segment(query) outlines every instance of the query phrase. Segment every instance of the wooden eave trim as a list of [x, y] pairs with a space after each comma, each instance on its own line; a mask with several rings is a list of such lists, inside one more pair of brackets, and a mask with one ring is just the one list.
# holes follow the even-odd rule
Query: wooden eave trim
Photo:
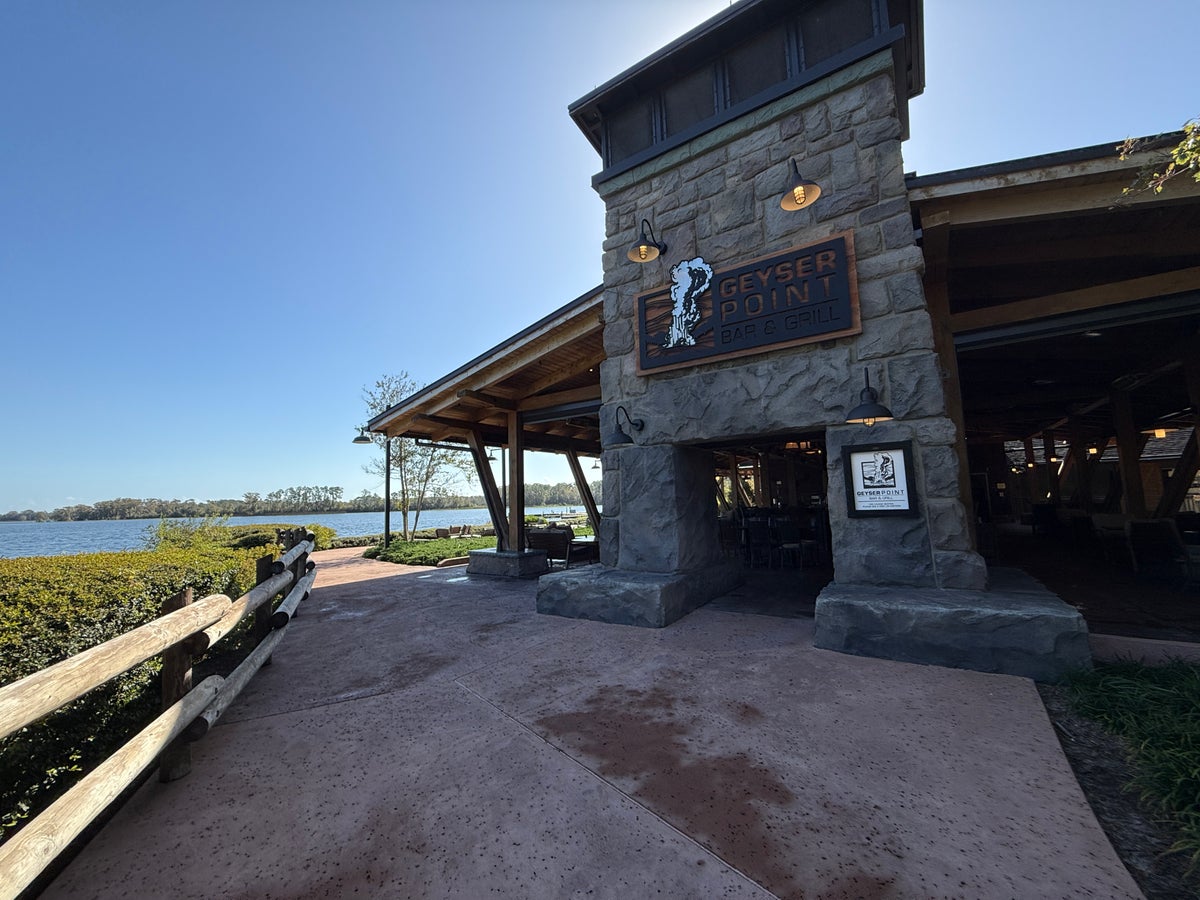
[[1193, 267], [1020, 301], [954, 314], [950, 318], [951, 331], [955, 334], [1114, 305], [1193, 290], [1200, 290], [1200, 267]]
[[1046, 166], [1036, 166], [1018, 171], [986, 174], [940, 184], [915, 186], [908, 189], [910, 202], [918, 204], [935, 200], [1024, 186], [1038, 186], [1042, 187], [1072, 179], [1086, 178], [1119, 183], [1124, 178], [1126, 184], [1146, 160], [1146, 153], [1120, 161], [1114, 145], [1113, 156]]
[[528, 397], [520, 402], [517, 408], [521, 411], [531, 411], [543, 409], [553, 406], [591, 400], [599, 400], [602, 396], [599, 382], [597, 384], [550, 394]]
[[602, 331], [603, 325], [599, 315], [603, 302], [603, 291], [598, 291], [587, 300], [571, 310], [568, 318], [547, 322], [541, 327], [523, 336], [519, 342], [503, 345], [500, 349], [469, 364], [444, 383], [427, 388], [371, 420], [369, 426], [372, 431], [398, 435], [411, 424], [411, 416], [417, 413], [435, 414], [456, 403], [458, 391], [465, 388], [482, 392], [511, 396], [511, 392], [493, 386], [546, 354], [548, 344], [555, 345], [569, 343]]

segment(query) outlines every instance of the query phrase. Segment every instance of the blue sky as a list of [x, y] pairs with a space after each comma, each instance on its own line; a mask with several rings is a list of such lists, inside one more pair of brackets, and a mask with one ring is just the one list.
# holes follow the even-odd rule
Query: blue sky
[[[404, 370], [421, 383], [434, 380], [600, 282], [604, 211], [589, 182], [600, 160], [567, 115], [566, 105], [728, 5], [727, 0], [529, 0], [421, 3], [270, 0], [81, 3], [0, 0], [0, 509], [46, 509], [121, 496], [212, 499], [297, 485], [341, 485], [348, 496], [382, 487], [360, 470], [366, 449], [349, 443], [366, 414], [359, 394], [380, 375]], [[927, 88], [911, 105], [913, 137], [904, 145], [906, 170], [928, 173], [1172, 130], [1200, 112], [1194, 60], [1200, 3], [1164, 0], [1147, 7], [1105, 2], [925, 0]], [[533, 464], [530, 481], [569, 481], [565, 462]], [[521, 254], [530, 238], [544, 246], [537, 263]]]

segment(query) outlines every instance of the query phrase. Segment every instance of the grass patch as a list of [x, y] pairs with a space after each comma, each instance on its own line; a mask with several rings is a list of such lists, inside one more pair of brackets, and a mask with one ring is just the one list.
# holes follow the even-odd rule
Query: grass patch
[[1131, 787], [1174, 822], [1182, 835], [1170, 851], [1186, 854], [1192, 871], [1200, 864], [1200, 665], [1176, 661], [1156, 668], [1129, 661], [1099, 665], [1092, 672], [1077, 674], [1068, 684], [1073, 709], [1126, 740], [1137, 775]]
[[423, 541], [407, 542], [393, 540], [388, 548], [377, 547], [368, 549], [363, 555], [366, 557], [399, 564], [433, 566], [445, 559], [466, 556], [469, 550], [494, 548], [496, 544], [496, 537], [470, 537], [457, 539], [443, 539]]

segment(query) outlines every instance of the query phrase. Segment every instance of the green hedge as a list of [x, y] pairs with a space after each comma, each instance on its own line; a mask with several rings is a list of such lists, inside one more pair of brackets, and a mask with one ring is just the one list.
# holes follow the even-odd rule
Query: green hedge
[[469, 537], [457, 539], [443, 539], [409, 542], [393, 541], [386, 550], [381, 547], [370, 548], [362, 555], [366, 557], [399, 564], [433, 566], [446, 559], [466, 556], [469, 550], [492, 548], [496, 546], [496, 537]]
[[190, 549], [211, 548], [245, 549], [276, 548], [277, 531], [281, 529], [291, 530], [302, 527], [315, 535], [315, 551], [330, 549], [336, 538], [336, 530], [314, 523], [302, 526], [288, 523], [272, 523], [229, 526], [223, 518], [182, 521], [161, 520], [149, 537], [147, 543], [149, 548], [177, 547]]
[[[254, 585], [255, 561], [265, 551], [206, 548], [192, 550], [168, 547], [153, 551], [0, 559], [0, 684], [7, 684], [157, 618], [164, 599], [191, 586], [197, 599], [215, 592], [237, 597]], [[24, 820], [39, 812], [146, 724], [158, 711], [157, 661], [152, 659], [0, 742], [0, 838], [9, 836]]]

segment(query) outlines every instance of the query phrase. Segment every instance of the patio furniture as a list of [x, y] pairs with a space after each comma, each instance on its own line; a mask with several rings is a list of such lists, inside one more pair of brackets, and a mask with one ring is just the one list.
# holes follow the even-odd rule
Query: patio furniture
[[552, 569], [555, 561], [563, 562], [563, 568], [569, 568], [572, 563], [595, 562], [598, 558], [598, 545], [593, 541], [580, 541], [575, 539], [573, 531], [569, 526], [541, 529], [529, 529], [526, 533], [526, 542], [528, 550], [546, 550], [548, 563]]
[[1183, 542], [1173, 519], [1153, 519], [1149, 520], [1130, 520], [1126, 525], [1130, 553], [1135, 573], [1146, 578], [1182, 579], [1184, 585], [1195, 584], [1200, 585], [1200, 547], [1187, 545]]

